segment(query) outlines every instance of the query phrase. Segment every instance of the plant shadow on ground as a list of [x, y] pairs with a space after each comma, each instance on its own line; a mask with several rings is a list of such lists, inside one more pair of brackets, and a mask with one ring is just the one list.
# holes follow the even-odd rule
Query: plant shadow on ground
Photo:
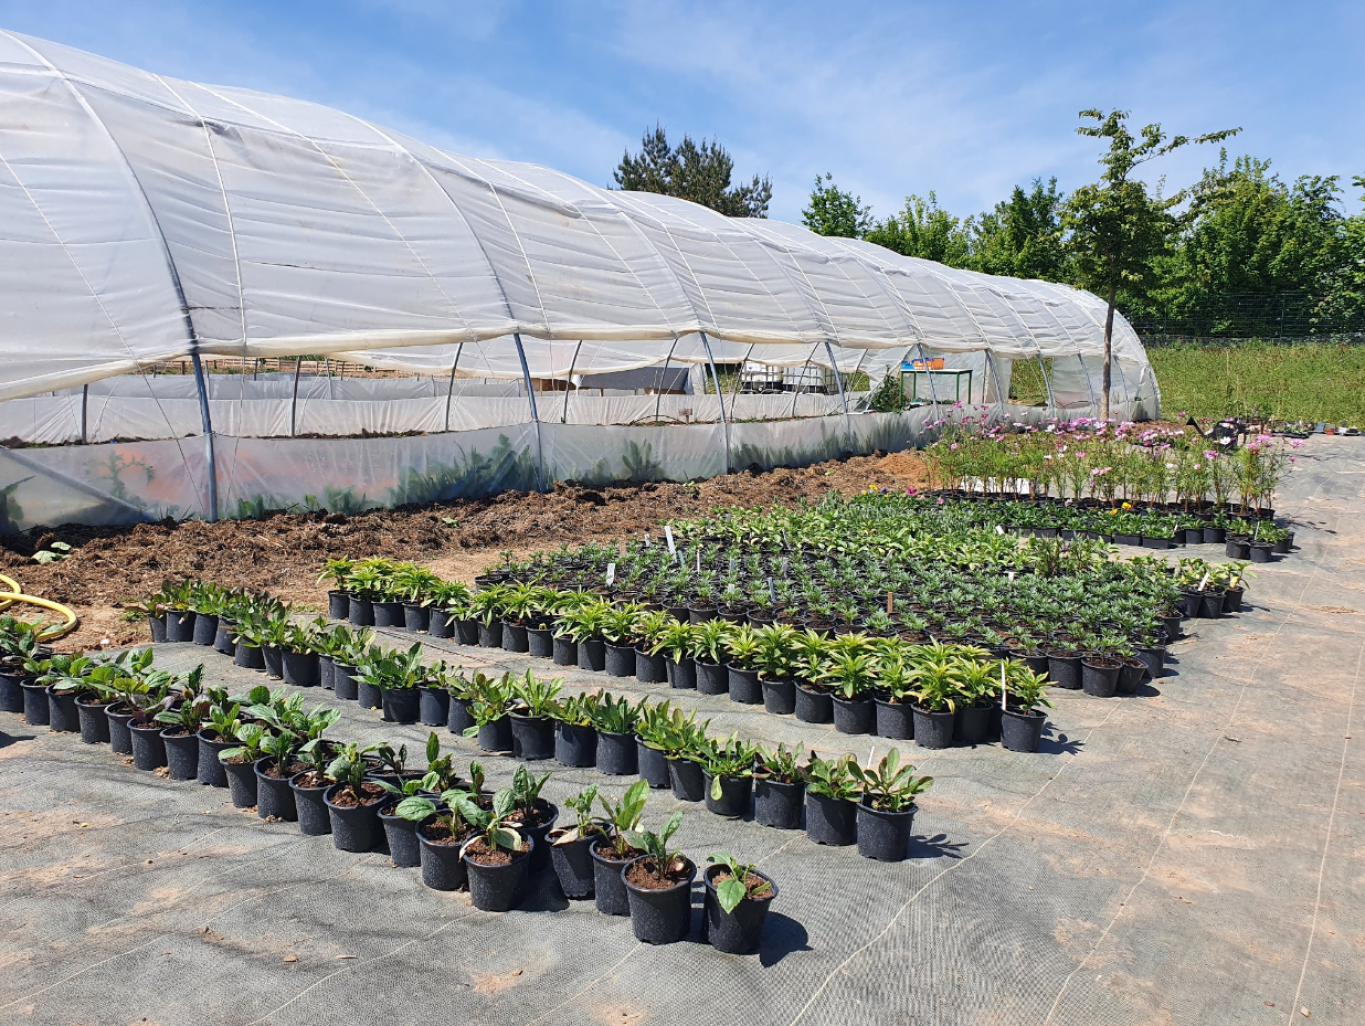
[[1037, 752], [1041, 754], [1059, 755], [1064, 754], [1078, 754], [1083, 746], [1083, 742], [1079, 739], [1071, 737], [1064, 733], [1047, 734], [1041, 739]]
[[570, 902], [563, 894], [553, 869], [547, 867], [545, 871], [532, 875], [530, 889], [518, 907], [521, 911], [536, 912], [561, 912], [570, 908]]
[[773, 966], [791, 953], [812, 951], [807, 930], [797, 921], [775, 911], [769, 913], [765, 921], [763, 935], [758, 953], [760, 964], [765, 968]]
[[966, 848], [966, 842], [953, 842], [948, 839], [948, 835], [941, 832], [930, 837], [923, 838], [915, 837], [911, 838], [907, 855], [907, 859], [925, 859], [943, 857], [958, 859], [962, 858], [961, 849]]
[[29, 741], [35, 740], [35, 735], [29, 735], [23, 734], [13, 735], [0, 731], [0, 751], [18, 742]]

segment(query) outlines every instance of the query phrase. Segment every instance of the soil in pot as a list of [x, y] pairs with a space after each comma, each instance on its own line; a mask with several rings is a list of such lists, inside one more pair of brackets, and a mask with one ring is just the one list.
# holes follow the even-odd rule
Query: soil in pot
[[1093, 697], [1105, 698], [1113, 696], [1116, 692], [1121, 665], [1117, 660], [1099, 659], [1085, 659], [1082, 664], [1082, 686], [1084, 693]]
[[479, 645], [479, 621], [472, 619], [460, 619], [455, 621], [455, 641], [462, 646], [473, 647]]
[[361, 709], [382, 709], [383, 689], [362, 679], [356, 679], [357, 702]]
[[672, 943], [684, 939], [692, 928], [691, 885], [696, 875], [696, 866], [684, 857], [660, 872], [653, 871], [646, 859], [638, 859], [628, 865], [623, 874], [628, 897], [632, 927], [637, 940], [652, 944]]
[[24, 721], [26, 725], [35, 726], [50, 726], [50, 709], [47, 694], [47, 685], [41, 684], [34, 680], [25, 680], [21, 685], [23, 695], [24, 715]]
[[1005, 749], [1018, 752], [1037, 752], [1039, 747], [1047, 715], [1040, 711], [1025, 712], [1008, 708], [1002, 716], [1002, 744]]
[[508, 818], [508, 822], [519, 827], [523, 836], [536, 842], [531, 854], [529, 872], [538, 873], [550, 865], [550, 852], [546, 839], [549, 832], [555, 826], [559, 813], [558, 807], [543, 798], [536, 798], [530, 810], [515, 810]]
[[1197, 615], [1204, 618], [1218, 618], [1222, 616], [1225, 602], [1225, 592], [1208, 591], [1201, 594], [1200, 606]]
[[429, 612], [427, 629], [433, 638], [444, 639], [452, 639], [455, 634], [455, 622], [444, 610], [433, 610]]
[[528, 653], [532, 658], [553, 658], [553, 636], [549, 627], [529, 627], [527, 631]]
[[731, 878], [728, 867], [716, 865], [709, 868], [704, 876], [703, 932], [707, 940], [719, 951], [736, 954], [747, 954], [758, 950], [765, 921], [769, 910], [779, 890], [769, 877], [755, 870], [751, 871], [744, 881], [748, 895], [730, 912], [725, 912], [716, 894], [716, 885]]
[[1224, 611], [1230, 613], [1238, 613], [1242, 611], [1242, 607], [1244, 594], [1244, 588], [1226, 589], [1224, 595]]
[[468, 876], [461, 849], [470, 834], [466, 830], [453, 835], [446, 824], [433, 820], [417, 826], [413, 834], [418, 862], [421, 867], [422, 883], [429, 888], [441, 891], [454, 891], [468, 886]]
[[913, 818], [917, 809], [913, 804], [908, 809], [897, 812], [876, 809], [866, 796], [857, 806], [857, 839], [859, 854], [878, 861], [893, 862], [903, 861], [907, 856], [912, 833]]
[[490, 849], [484, 838], [477, 838], [465, 848], [464, 857], [471, 897], [474, 906], [484, 911], [505, 912], [517, 906], [524, 898], [534, 842], [525, 838], [526, 850], [514, 853], [500, 849]]
[[595, 864], [590, 853], [591, 846], [600, 838], [600, 834], [591, 834], [563, 843], [557, 843], [567, 832], [562, 830], [555, 830], [548, 835], [551, 863], [565, 896], [570, 899], [580, 900], [593, 897], [595, 888]]
[[238, 667], [260, 671], [265, 670], [265, 663], [264, 650], [259, 647], [249, 645], [243, 641], [236, 641], [234, 647], [234, 664]]
[[236, 742], [220, 740], [200, 730], [198, 750], [199, 754], [198, 779], [200, 783], [217, 787], [228, 787], [226, 771], [218, 758], [219, 752], [234, 746]]
[[301, 687], [314, 687], [320, 683], [320, 668], [317, 654], [313, 652], [284, 651], [282, 667], [285, 684]]
[[235, 655], [236, 643], [233, 638], [236, 623], [221, 616], [218, 621], [213, 647], [219, 653], [231, 657]]
[[555, 745], [556, 721], [546, 717], [527, 716], [514, 712], [509, 715], [512, 740], [512, 749], [514, 757], [526, 761], [538, 761], [552, 758], [555, 753]]
[[403, 628], [410, 633], [427, 632], [430, 624], [431, 614], [429, 606], [417, 603], [403, 603]]
[[358, 698], [358, 683], [355, 675], [358, 671], [355, 666], [334, 661], [332, 675], [333, 691], [336, 698], [345, 701], [352, 701]]
[[490, 752], [512, 752], [515, 744], [509, 715], [504, 716], [479, 726], [477, 737], [477, 742], [480, 750]]
[[162, 739], [166, 754], [169, 778], [178, 781], [197, 779], [199, 763], [199, 736], [177, 727], [162, 729]]
[[363, 627], [374, 626], [374, 619], [373, 604], [370, 600], [351, 595], [348, 600], [348, 619], [352, 625]]
[[627, 645], [618, 645], [607, 641], [605, 645], [605, 672], [610, 676], [621, 678], [633, 676], [636, 668], [636, 656], [634, 647]]
[[449, 731], [459, 737], [464, 736], [464, 731], [475, 724], [469, 712], [468, 700], [458, 696], [452, 695], [450, 699], [447, 726]]
[[166, 612], [166, 641], [172, 643], [189, 643], [194, 641], [194, 629], [196, 614], [189, 610], [174, 610]]
[[597, 770], [605, 775], [620, 776], [635, 775], [638, 771], [638, 755], [636, 747], [636, 740], [633, 735], [599, 731], [596, 744], [595, 761]]
[[1117, 694], [1134, 694], [1147, 672], [1147, 666], [1145, 662], [1134, 655], [1120, 660], [1121, 666], [1118, 677], [1117, 688]]
[[129, 725], [132, 714], [112, 704], [104, 707], [106, 717], [111, 751], [117, 754], [132, 755], [132, 743]]
[[912, 706], [912, 712], [914, 731], [914, 740], [918, 746], [930, 749], [943, 749], [951, 747], [956, 726], [956, 714], [949, 710], [931, 711], [919, 706]]
[[636, 647], [634, 675], [643, 683], [664, 683], [667, 679], [666, 658], [662, 653], [652, 654], [645, 649]]
[[378, 783], [367, 781], [355, 788], [345, 785], [334, 785], [323, 796], [329, 814], [334, 845], [340, 850], [352, 852], [368, 852], [374, 848], [380, 836], [378, 813], [381, 804], [388, 794]]
[[561, 721], [554, 728], [554, 757], [559, 764], [569, 767], [591, 767], [597, 764], [598, 735], [596, 728], [590, 725], [573, 724]]
[[557, 665], [566, 666], [576, 666], [578, 661], [578, 645], [574, 639], [564, 636], [555, 636], [553, 640], [552, 655], [553, 662]]
[[478, 621], [478, 643], [480, 647], [489, 648], [502, 648], [502, 624], [496, 621], [490, 624]]
[[624, 858], [617, 858], [608, 840], [599, 838], [589, 848], [589, 855], [593, 864], [595, 905], [600, 913], [611, 916], [626, 916], [630, 914], [629, 902], [623, 877], [623, 869], [641, 853], [637, 850], [628, 847]]
[[318, 773], [306, 771], [291, 778], [290, 785], [293, 792], [301, 833], [307, 836], [319, 836], [331, 833], [331, 820], [329, 811], [325, 803], [325, 794], [334, 782]]
[[386, 601], [373, 601], [374, 626], [378, 628], [403, 628], [404, 624], [403, 611], [403, 604], [399, 601]]
[[304, 768], [296, 763], [282, 770], [274, 758], [266, 757], [255, 763], [257, 803], [257, 813], [260, 818], [292, 822], [297, 821], [298, 813], [293, 790], [290, 783], [292, 777]]
[[328, 603], [328, 615], [330, 619], [339, 620], [347, 619], [349, 611], [349, 594], [343, 590], [337, 589], [331, 589], [327, 591]]
[[269, 678], [283, 679], [283, 651], [278, 647], [266, 645], [261, 647], [261, 652], [264, 663], [264, 671]]
[[239, 756], [224, 759], [220, 754], [220, 761], [223, 765], [227, 777], [232, 803], [236, 808], [251, 808], [257, 805], [257, 779], [255, 771], [255, 761]]
[[857, 827], [857, 806], [853, 801], [828, 797], [808, 790], [805, 795], [807, 836], [816, 843], [831, 846], [846, 846], [856, 842]]
[[801, 828], [805, 789], [803, 781], [786, 782], [762, 778], [756, 778], [753, 788], [755, 823], [774, 828], [795, 830]]
[[515, 653], [527, 653], [529, 649], [529, 642], [527, 628], [523, 624], [503, 623], [502, 628], [502, 635], [501, 646], [504, 650]]

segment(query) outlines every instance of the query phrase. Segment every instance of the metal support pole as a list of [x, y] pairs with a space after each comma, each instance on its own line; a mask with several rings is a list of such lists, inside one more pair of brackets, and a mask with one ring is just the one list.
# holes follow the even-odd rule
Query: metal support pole
[[846, 394], [843, 383], [831, 344], [827, 338], [824, 343], [835, 378], [837, 388], [843, 410], [846, 433], [846, 439], [849, 451], [853, 450], [853, 437], [851, 427], [851, 422]]
[[1048, 409], [1050, 412], [1056, 409], [1049, 378], [1040, 352], [1036, 357], [1047, 394], [1048, 404]]
[[667, 355], [662, 371], [658, 380], [658, 386], [656, 390], [656, 408], [654, 418], [655, 425], [659, 422], [664, 380], [673, 354], [679, 338], [675, 335], [673, 342]]
[[574, 367], [582, 345], [581, 338], [576, 344], [567, 375], [565, 379], [565, 398], [561, 415], [561, 424], [567, 424], [567, 413], [569, 402], [569, 392], [573, 387], [572, 376]]
[[450, 415], [452, 406], [453, 394], [453, 386], [459, 361], [463, 350], [463, 344], [459, 344], [453, 360], [449, 380], [447, 402], [445, 411], [444, 428], [447, 432], [450, 430]]
[[80, 438], [81, 444], [86, 444], [88, 440], [88, 401], [89, 387], [87, 382], [82, 388], [82, 393], [80, 413]]
[[709, 341], [705, 332], [698, 332], [705, 350], [708, 362], [717, 393], [719, 410], [725, 441], [725, 472], [730, 473], [730, 432], [723, 401], [723, 392]]
[[744, 370], [755, 346], [751, 344], [750, 348], [740, 363], [736, 376], [735, 386], [732, 392], [730, 413], [730, 417], [733, 421], [736, 401], [742, 386], [743, 376]]
[[796, 415], [796, 410], [797, 402], [805, 385], [805, 380], [808, 374], [811, 361], [818, 346], [817, 343], [812, 349], [802, 367], [800, 379], [796, 384], [793, 395], [793, 401], [789, 415], [790, 418], [794, 419]]
[[210, 523], [218, 521], [218, 491], [214, 437], [211, 420], [207, 386], [201, 359], [196, 349], [191, 356], [198, 392], [201, 416], [201, 424], [206, 443], [208, 482], [208, 519]]
[[934, 408], [936, 417], [938, 413], [939, 401], [936, 394], [936, 390], [934, 385], [930, 368], [930, 362], [922, 343], [918, 343], [917, 346], [924, 369], [931, 396], [931, 402]]
[[1080, 366], [1087, 385], [1087, 392], [1090, 405], [1095, 408], [1096, 403], [1093, 385], [1089, 376], [1088, 371], [1084, 363], [1083, 355], [1077, 353], [1078, 362]]
[[328, 399], [335, 399], [332, 376], [330, 370], [330, 359], [324, 356], [324, 367], [328, 383]]
[[296, 357], [296, 365], [293, 380], [293, 387], [291, 403], [290, 437], [296, 437], [298, 390], [302, 359], [301, 357]]
[[519, 333], [513, 335], [516, 346], [528, 395], [528, 402], [532, 419], [535, 425], [537, 452], [537, 482], [539, 491], [545, 492], [544, 473], [543, 446], [541, 434], [541, 426], [531, 377], [528, 363]]

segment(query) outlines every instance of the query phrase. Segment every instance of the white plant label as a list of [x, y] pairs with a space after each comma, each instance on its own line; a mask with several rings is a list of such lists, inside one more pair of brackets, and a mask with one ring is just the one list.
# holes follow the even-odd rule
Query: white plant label
[[1197, 589], [1200, 593], [1204, 591], [1208, 583], [1210, 574], [1207, 571], [1203, 576]]
[[616, 571], [616, 562], [612, 562], [607, 565], [605, 582], [608, 586], [614, 583]]
[[1001, 662], [1001, 688], [1002, 696], [1001, 700], [1002, 710], [1007, 710], [1007, 683], [1005, 665], [1003, 659]]
[[776, 602], [775, 589], [773, 578], [769, 577], [767, 580], [770, 598], [774, 603]]
[[671, 525], [665, 525], [665, 533], [667, 546], [670, 553], [674, 553], [677, 551]]
[[699, 575], [702, 570], [702, 556], [700, 546], [696, 550], [696, 571]]
[[736, 557], [732, 556], [729, 559], [729, 572], [732, 576], [736, 570], [737, 562]]
[[647, 531], [644, 535], [644, 544], [646, 548], [652, 547], [652, 542], [650, 536]]
[[892, 592], [888, 590], [886, 601], [886, 611], [888, 615], [893, 615], [894, 611], [894, 601]]
[[997, 524], [995, 528], [997, 535], [1004, 535], [1005, 531], [1003, 526]]

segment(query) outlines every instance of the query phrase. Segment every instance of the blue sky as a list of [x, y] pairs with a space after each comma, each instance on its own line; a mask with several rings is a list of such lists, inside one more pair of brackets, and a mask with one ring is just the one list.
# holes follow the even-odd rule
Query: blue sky
[[[532, 2], [528, 0], [203, 0], [0, 0], [0, 27], [51, 39], [170, 75], [293, 95], [340, 107], [456, 152], [544, 163], [604, 186], [624, 150], [659, 119], [672, 135], [715, 136], [734, 154], [739, 174], [768, 173], [775, 182], [772, 216], [797, 221], [815, 175], [826, 171], [885, 215], [910, 193], [936, 191], [942, 204], [962, 215], [990, 206], [1017, 182], [1056, 175], [1065, 189], [1094, 178], [1096, 145], [1075, 135], [1076, 111], [1091, 106], [1131, 108], [1138, 125], [1154, 119], [1185, 134], [1242, 125], [1232, 149], [1270, 158], [1286, 179], [1305, 173], [1341, 174], [1351, 209], [1359, 209], [1349, 176], [1365, 173], [1365, 112], [1359, 62], [1365, 50], [1365, 2], [1236, 3], [884, 2]], [[1158, 168], [1174, 186], [1187, 184], [1216, 153], [1176, 154]]]

